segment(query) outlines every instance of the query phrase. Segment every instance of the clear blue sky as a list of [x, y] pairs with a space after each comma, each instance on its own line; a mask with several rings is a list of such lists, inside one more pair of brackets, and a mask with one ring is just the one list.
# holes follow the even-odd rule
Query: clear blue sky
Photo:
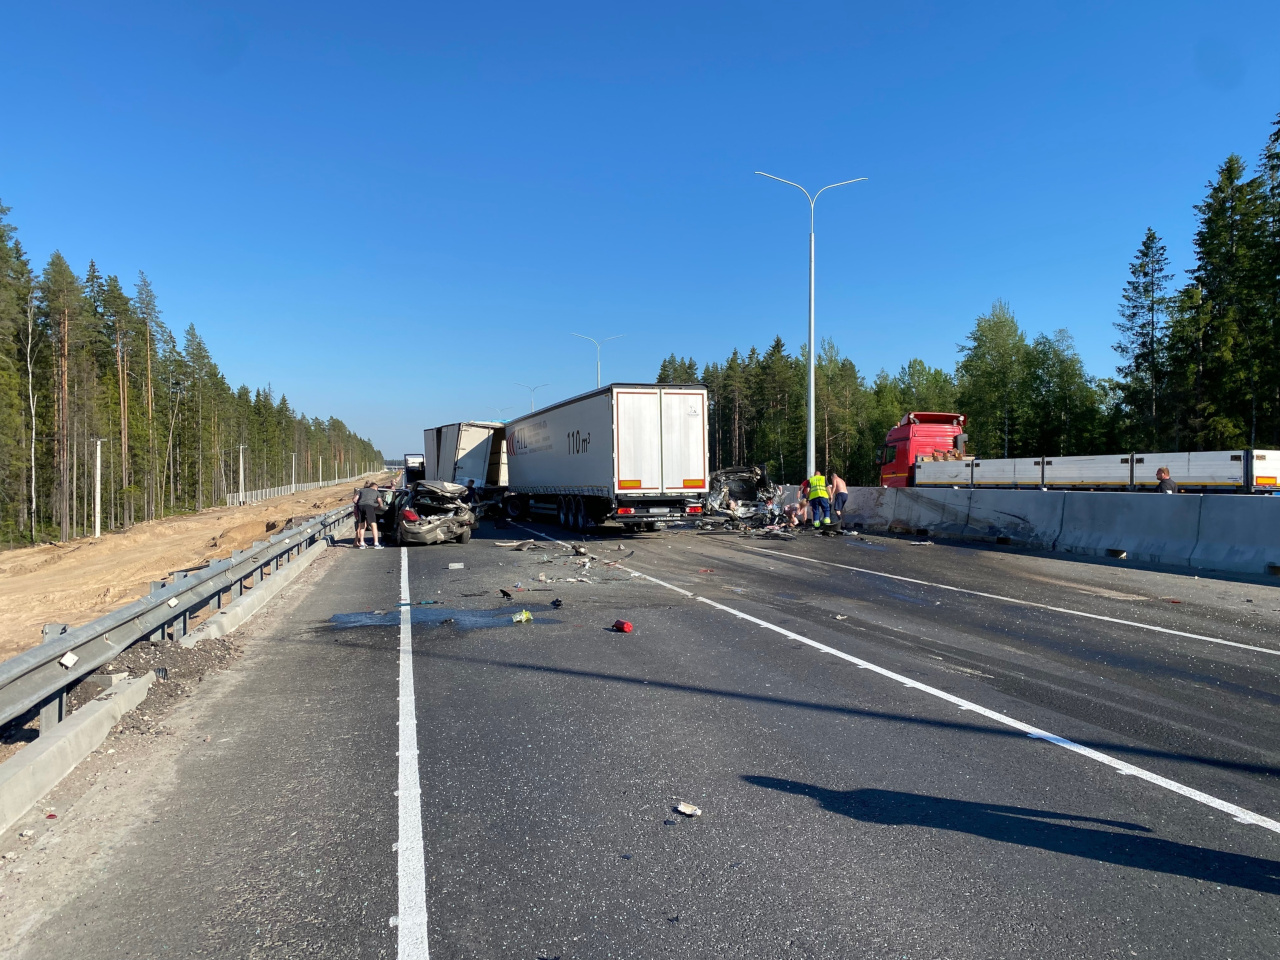
[[950, 368], [975, 316], [1004, 297], [1030, 332], [1068, 327], [1093, 374], [1111, 373], [1114, 311], [1127, 266], [1148, 224], [1166, 237], [1176, 268], [1189, 267], [1194, 204], [1228, 152], [1255, 158], [1280, 107], [1280, 3], [988, 3], [798, 4], [741, 0], [724, 3], [248, 4], [9, 4], [4, 15], [0, 83], [7, 110], [0, 152], [0, 194], [38, 264], [57, 246], [80, 272], [90, 260], [130, 281], [145, 269], [173, 329], [194, 322], [232, 383], [271, 384], [309, 414], [341, 417], [391, 455], [420, 448], [422, 426], [528, 409], [523, 383], [551, 382], [540, 403], [594, 386], [594, 348], [568, 333], [626, 337], [605, 347], [605, 380], [648, 380], [671, 350], [704, 363], [780, 335], [795, 349], [806, 334], [807, 206], [798, 191], [751, 175], [757, 169], [816, 186], [861, 175], [870, 181], [827, 192], [818, 203], [818, 326], [869, 375], [916, 357]]

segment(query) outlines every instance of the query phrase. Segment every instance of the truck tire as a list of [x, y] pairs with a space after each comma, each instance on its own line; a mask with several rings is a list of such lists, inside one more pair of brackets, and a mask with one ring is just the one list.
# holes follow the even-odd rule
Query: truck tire
[[563, 528], [568, 528], [569, 525], [566, 508], [566, 498], [563, 496], [559, 496], [556, 503], [558, 524]]
[[469, 526], [464, 528], [460, 534], [456, 538], [456, 542], [460, 544], [467, 544], [471, 538], [472, 531]]
[[574, 497], [572, 506], [573, 528], [575, 532], [581, 532], [585, 531], [587, 524], [587, 520], [586, 509], [582, 497]]
[[509, 496], [504, 503], [505, 510], [509, 519], [514, 520], [523, 520], [527, 512], [527, 504], [523, 497], [517, 496]]

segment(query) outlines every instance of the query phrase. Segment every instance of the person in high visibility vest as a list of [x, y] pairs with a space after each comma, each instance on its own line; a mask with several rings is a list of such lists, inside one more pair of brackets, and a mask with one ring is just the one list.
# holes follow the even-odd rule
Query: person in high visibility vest
[[825, 476], [821, 473], [817, 473], [808, 479], [808, 499], [813, 526], [816, 530], [823, 526], [830, 526], [831, 522], [830, 513], [830, 502], [828, 496]]

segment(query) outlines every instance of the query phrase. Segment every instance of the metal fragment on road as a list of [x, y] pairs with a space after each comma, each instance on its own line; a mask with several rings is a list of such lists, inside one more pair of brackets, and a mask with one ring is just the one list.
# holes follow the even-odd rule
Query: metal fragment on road
[[452, 562], [448, 564], [448, 570], [455, 570], [464, 569], [465, 564], [460, 562]]
[[674, 809], [679, 813], [690, 818], [701, 816], [702, 812], [701, 808], [684, 801], [679, 801]]
[[836, 620], [844, 620], [848, 619], [848, 615], [838, 614], [834, 616]]

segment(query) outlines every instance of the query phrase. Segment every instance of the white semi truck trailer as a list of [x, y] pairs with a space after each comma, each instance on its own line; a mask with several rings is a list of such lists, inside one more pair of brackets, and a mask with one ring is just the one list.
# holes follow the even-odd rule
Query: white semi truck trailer
[[505, 458], [502, 454], [501, 443], [503, 424], [498, 422], [473, 421], [442, 425], [424, 430], [425, 479], [446, 481], [465, 485], [471, 479], [479, 488], [506, 486]]
[[702, 498], [708, 490], [708, 405], [706, 388], [701, 385], [649, 384], [612, 384], [509, 421], [504, 428], [507, 469], [506, 513], [515, 520], [531, 513], [554, 514], [565, 528], [577, 530], [608, 519], [653, 530], [660, 521], [702, 513]]

